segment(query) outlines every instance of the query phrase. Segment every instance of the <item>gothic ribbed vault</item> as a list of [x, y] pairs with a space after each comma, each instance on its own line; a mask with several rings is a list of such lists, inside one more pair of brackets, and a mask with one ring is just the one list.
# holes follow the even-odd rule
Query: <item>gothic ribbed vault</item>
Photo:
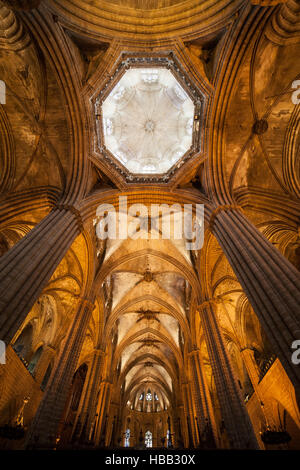
[[[293, 341], [300, 340], [299, 297], [300, 240], [299, 227], [300, 166], [299, 161], [299, 83], [300, 1], [190, 0], [115, 0], [109, 1], [58, 0], [32, 1], [0, 0], [0, 339], [6, 343], [6, 364], [0, 364], [0, 447], [16, 449], [132, 447], [221, 448], [243, 449], [300, 448], [300, 369], [291, 358]], [[99, 237], [99, 228], [109, 207], [122, 215], [124, 199], [128, 208], [137, 205], [126, 221], [134, 224], [139, 213], [139, 226], [134, 237]], [[203, 229], [203, 245], [190, 250], [191, 236], [175, 237], [176, 213], [186, 204], [195, 230]], [[146, 211], [154, 204], [173, 206], [170, 236], [161, 237], [167, 215], [159, 212], [153, 226]], [[292, 440], [275, 446], [265, 442], [260, 434], [269, 429], [283, 430]], [[203, 225], [197, 217], [196, 205], [204, 205]], [[7, 429], [21, 434], [20, 439], [7, 439]], [[100, 215], [99, 206], [106, 208]]]

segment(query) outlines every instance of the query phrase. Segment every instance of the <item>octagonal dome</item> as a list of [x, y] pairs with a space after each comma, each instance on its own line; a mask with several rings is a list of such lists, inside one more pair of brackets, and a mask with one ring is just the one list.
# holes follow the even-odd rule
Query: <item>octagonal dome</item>
[[192, 145], [193, 137], [194, 105], [192, 100], [171, 71], [163, 67], [133, 67], [126, 71], [104, 100], [102, 104], [102, 119], [104, 146], [131, 174], [149, 175], [154, 174], [161, 175], [165, 173], [188, 152]]

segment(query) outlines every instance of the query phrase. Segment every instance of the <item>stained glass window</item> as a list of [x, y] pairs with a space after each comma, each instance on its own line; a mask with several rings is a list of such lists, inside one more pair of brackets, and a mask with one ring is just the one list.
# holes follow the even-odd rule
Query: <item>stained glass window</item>
[[125, 433], [125, 447], [129, 447], [130, 445], [130, 429], [127, 429]]
[[152, 446], [152, 433], [148, 430], [145, 434], [145, 444], [147, 448], [151, 448]]

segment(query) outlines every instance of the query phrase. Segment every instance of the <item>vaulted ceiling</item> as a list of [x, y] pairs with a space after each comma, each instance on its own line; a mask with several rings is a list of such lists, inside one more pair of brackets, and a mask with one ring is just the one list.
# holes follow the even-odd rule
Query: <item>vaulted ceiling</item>
[[115, 345], [113, 369], [118, 370], [118, 386], [123, 390], [125, 403], [134, 407], [138, 406], [137, 396], [141, 395], [142, 391], [156, 390], [160, 405], [159, 410], [166, 408], [174, 401], [173, 393], [178, 384], [178, 372], [183, 366], [183, 350], [190, 347], [191, 339], [189, 323], [191, 301], [197, 297], [197, 281], [190, 252], [186, 250], [185, 240], [175, 240], [173, 236], [168, 240], [156, 240], [151, 238], [151, 233], [144, 229], [137, 232], [133, 239], [106, 241], [100, 274], [105, 301], [105, 309], [107, 314], [104, 337], [111, 337]]

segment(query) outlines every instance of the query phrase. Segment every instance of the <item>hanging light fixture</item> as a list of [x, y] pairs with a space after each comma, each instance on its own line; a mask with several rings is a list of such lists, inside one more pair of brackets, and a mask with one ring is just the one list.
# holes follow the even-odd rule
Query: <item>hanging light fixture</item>
[[269, 425], [264, 431], [260, 432], [260, 434], [262, 441], [266, 444], [270, 445], [274, 445], [285, 444], [291, 441], [291, 437], [289, 433], [285, 430], [280, 428], [275, 427], [275, 425], [272, 429]]

